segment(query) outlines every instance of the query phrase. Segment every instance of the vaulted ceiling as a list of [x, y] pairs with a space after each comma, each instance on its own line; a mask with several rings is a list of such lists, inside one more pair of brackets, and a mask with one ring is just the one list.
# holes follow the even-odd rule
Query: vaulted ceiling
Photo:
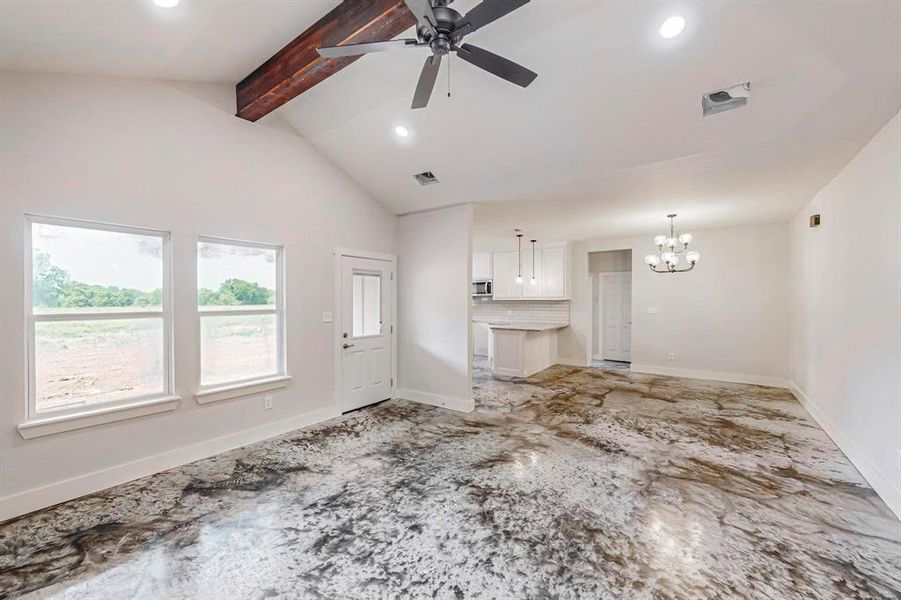
[[[481, 237], [508, 237], [511, 228], [522, 227], [545, 239], [583, 239], [658, 230], [667, 212], [679, 212], [685, 228], [785, 221], [811, 198], [901, 106], [901, 2], [609, 2], [537, 0], [472, 35], [466, 40], [516, 61], [540, 74], [530, 88], [518, 88], [458, 60], [445, 61], [430, 107], [415, 112], [408, 108], [426, 50], [409, 50], [365, 56], [275, 112], [397, 214], [466, 202], [477, 203], [477, 225]], [[235, 83], [336, 5], [335, 1], [226, 2], [183, 0], [179, 8], [165, 12], [147, 3], [40, 3], [5, 0], [0, 8], [0, 67]], [[752, 96], [744, 109], [701, 118], [702, 93], [750, 80]], [[684, 15], [688, 24], [682, 36], [665, 41], [656, 30], [671, 14]], [[437, 173], [441, 184], [421, 188], [411, 176], [426, 169]], [[465, 13], [476, 0], [458, 0], [451, 6]], [[393, 135], [398, 124], [411, 130], [406, 140]], [[451, 98], [447, 97], [447, 62], [451, 62]]]

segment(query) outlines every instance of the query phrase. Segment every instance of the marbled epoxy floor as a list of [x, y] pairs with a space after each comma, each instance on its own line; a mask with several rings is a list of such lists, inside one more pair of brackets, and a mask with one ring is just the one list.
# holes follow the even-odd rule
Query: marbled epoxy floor
[[310, 429], [176, 469], [0, 525], [0, 595], [72, 598], [807, 598], [898, 598], [901, 594], [901, 525], [789, 393], [777, 389], [555, 366], [524, 382], [495, 382], [479, 372], [476, 413], [465, 415], [395, 400]]

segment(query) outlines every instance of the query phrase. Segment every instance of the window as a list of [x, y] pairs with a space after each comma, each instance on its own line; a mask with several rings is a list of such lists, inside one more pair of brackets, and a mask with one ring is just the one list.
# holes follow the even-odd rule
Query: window
[[353, 323], [352, 330], [354, 338], [381, 335], [381, 275], [377, 273], [355, 273], [353, 275]]
[[29, 217], [28, 225], [27, 263], [30, 267], [29, 364], [29, 417], [78, 413], [101, 404], [112, 405], [165, 396], [170, 393], [168, 252], [169, 240], [167, 233], [128, 227], [87, 223], [53, 218]]
[[204, 239], [198, 242], [197, 252], [198, 288], [198, 307], [200, 318], [201, 346], [201, 387], [207, 387], [253, 381], [284, 374], [282, 278], [281, 274], [282, 250], [276, 246]]

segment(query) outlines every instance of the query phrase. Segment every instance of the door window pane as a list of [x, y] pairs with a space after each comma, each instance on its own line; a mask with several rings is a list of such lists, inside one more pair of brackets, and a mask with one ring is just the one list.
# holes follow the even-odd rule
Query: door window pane
[[43, 321], [35, 322], [35, 404], [38, 412], [54, 409], [93, 405], [104, 402], [163, 393], [165, 386], [164, 370], [165, 360], [162, 318], [137, 318], [139, 319]]
[[201, 311], [220, 310], [244, 310], [249, 308], [274, 309], [276, 304], [277, 252], [275, 248], [250, 246], [211, 242], [198, 242], [198, 305]]
[[360, 274], [354, 273], [353, 278], [353, 337], [359, 337], [377, 335], [381, 334], [381, 274]]
[[37, 222], [32, 224], [32, 302], [34, 314], [76, 314], [80, 312], [162, 311], [163, 264], [162, 256], [163, 240], [159, 235], [145, 235]]
[[201, 351], [202, 385], [212, 385], [278, 374], [278, 353], [277, 318], [275, 314], [262, 314], [260, 315], [230, 315], [220, 316], [206, 315], [201, 320]]

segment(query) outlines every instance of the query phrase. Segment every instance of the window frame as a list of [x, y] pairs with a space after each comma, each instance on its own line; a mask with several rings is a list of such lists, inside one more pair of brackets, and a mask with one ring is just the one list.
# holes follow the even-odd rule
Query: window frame
[[[134, 405], [139, 405], [157, 401], [168, 401], [174, 398], [174, 363], [172, 293], [173, 289], [171, 235], [169, 231], [97, 221], [32, 214], [25, 214], [25, 317], [27, 352], [27, 403], [26, 414], [27, 422], [63, 419], [102, 412], [111, 412]], [[161, 238], [162, 251], [161, 311], [93, 312], [36, 315], [34, 311], [33, 300], [33, 262], [34, 258], [33, 239], [33, 224], [42, 224]], [[119, 399], [39, 411], [37, 407], [36, 363], [36, 322], [123, 320], [136, 320], [158, 318], [162, 320], [163, 340], [163, 384], [160, 392], [131, 396]]]
[[[245, 388], [268, 388], [275, 389], [286, 386], [288, 380], [286, 360], [286, 313], [285, 308], [284, 245], [211, 236], [198, 236], [194, 247], [195, 255], [195, 305], [197, 329], [197, 344], [196, 348], [198, 364], [196, 388], [196, 396], [202, 404], [219, 398], [217, 393], [222, 392], [222, 399], [243, 395], [237, 392]], [[238, 246], [276, 251], [275, 309], [252, 308], [215, 310], [201, 310], [199, 302], [200, 287], [198, 274], [199, 258], [199, 246], [202, 243]], [[268, 315], [273, 313], [276, 317], [276, 372], [249, 378], [237, 379], [209, 384], [203, 384], [202, 318], [207, 317]], [[265, 386], [271, 382], [277, 382], [278, 386]], [[200, 398], [210, 398], [205, 401]]]

